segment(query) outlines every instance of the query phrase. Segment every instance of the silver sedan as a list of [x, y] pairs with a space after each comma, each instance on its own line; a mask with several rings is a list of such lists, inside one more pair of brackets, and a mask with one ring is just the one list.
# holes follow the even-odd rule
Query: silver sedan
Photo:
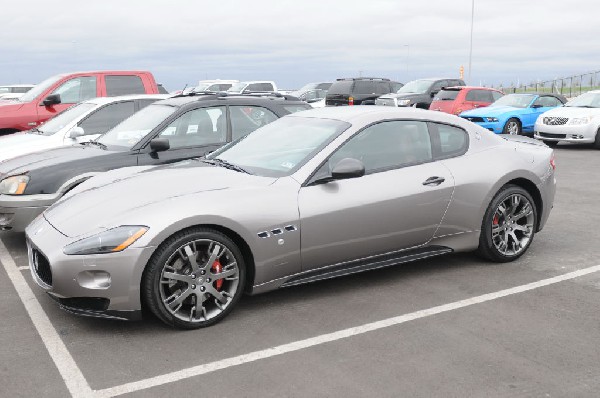
[[143, 305], [165, 323], [184, 329], [208, 326], [226, 317], [245, 291], [252, 294], [408, 262], [442, 254], [475, 250], [491, 261], [508, 262], [523, 255], [545, 223], [553, 206], [555, 187], [553, 151], [542, 143], [520, 136], [501, 137], [458, 117], [425, 110], [371, 106], [314, 109], [287, 116], [223, 147], [207, 157], [167, 166], [129, 168], [112, 171], [88, 180], [36, 219], [26, 230], [32, 276], [63, 308], [82, 315], [136, 319]]

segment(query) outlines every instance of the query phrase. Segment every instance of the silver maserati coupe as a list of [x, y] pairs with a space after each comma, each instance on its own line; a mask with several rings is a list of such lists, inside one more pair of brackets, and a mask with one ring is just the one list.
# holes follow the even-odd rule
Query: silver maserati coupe
[[26, 230], [31, 272], [37, 283], [66, 310], [82, 315], [126, 319], [138, 319], [144, 306], [165, 323], [180, 328], [194, 328], [212, 325], [229, 314], [244, 292], [251, 294], [394, 265], [453, 252], [476, 251], [493, 262], [510, 262], [524, 254], [544, 225], [553, 206], [555, 191], [554, 152], [544, 144], [522, 136], [499, 136], [457, 116], [411, 108], [358, 106], [315, 109], [286, 116], [225, 146], [205, 157], [165, 166], [120, 168], [89, 179], [39, 216]]

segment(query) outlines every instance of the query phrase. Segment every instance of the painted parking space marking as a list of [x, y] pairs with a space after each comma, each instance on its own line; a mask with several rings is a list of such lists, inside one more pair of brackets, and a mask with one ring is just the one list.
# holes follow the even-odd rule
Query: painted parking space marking
[[21, 266], [17, 267], [19, 269], [17, 270], [24, 271], [28, 271], [29, 269], [29, 267], [27, 266]]
[[407, 314], [338, 331], [282, 345], [200, 365], [154, 377], [101, 390], [93, 391], [97, 397], [111, 397], [134, 392], [178, 381], [224, 369], [305, 349], [327, 343], [359, 335], [419, 319], [451, 311], [525, 292], [573, 279], [600, 271], [600, 264], [591, 267], [526, 284], [426, 309]]
[[35, 327], [51, 357], [63, 379], [69, 391], [73, 397], [93, 397], [94, 393], [73, 358], [56, 331], [34, 294], [14, 260], [9, 253], [1, 239], [0, 240], [0, 260], [5, 270]]

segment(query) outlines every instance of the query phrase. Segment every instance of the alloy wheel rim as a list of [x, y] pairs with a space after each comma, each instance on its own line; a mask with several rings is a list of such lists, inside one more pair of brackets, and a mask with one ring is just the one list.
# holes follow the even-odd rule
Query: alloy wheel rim
[[502, 254], [506, 256], [516, 256], [523, 252], [527, 247], [532, 237], [534, 225], [534, 216], [533, 207], [530, 201], [524, 196], [520, 194], [512, 194], [501, 201], [492, 217], [492, 241], [496, 249]]
[[519, 127], [517, 122], [512, 121], [508, 123], [507, 129], [510, 135], [517, 135], [519, 131]]
[[159, 284], [160, 298], [165, 309], [173, 316], [183, 321], [195, 323], [205, 322], [221, 314], [232, 302], [239, 284], [239, 268], [232, 252], [222, 243], [209, 239], [200, 239], [185, 244], [177, 249], [164, 264], [161, 272]]

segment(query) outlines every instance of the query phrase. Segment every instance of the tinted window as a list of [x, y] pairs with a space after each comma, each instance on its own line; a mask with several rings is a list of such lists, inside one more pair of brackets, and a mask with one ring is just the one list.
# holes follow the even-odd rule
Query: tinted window
[[444, 157], [449, 157], [461, 155], [466, 151], [468, 144], [468, 136], [466, 132], [460, 128], [443, 124], [433, 123], [431, 124], [436, 127], [439, 135], [441, 156]]
[[251, 83], [245, 90], [262, 92], [267, 91], [274, 91], [272, 84], [268, 83]]
[[447, 81], [445, 80], [441, 81], [438, 81], [433, 84], [430, 91], [432, 92], [436, 92], [441, 90], [443, 87], [447, 87], [449, 86]]
[[29, 91], [31, 89], [28, 87], [15, 87], [14, 89], [13, 87], [13, 92], [16, 93], [25, 93]]
[[486, 102], [490, 103], [493, 102], [493, 98], [491, 94], [491, 91], [487, 90], [471, 90], [467, 93], [466, 100], [469, 101], [482, 102]]
[[51, 135], [56, 133], [67, 125], [80, 117], [95, 107], [96, 105], [88, 103], [80, 103], [71, 107], [52, 118], [47, 121], [37, 129], [42, 132], [43, 135]]
[[60, 94], [62, 104], [63, 103], [76, 103], [96, 97], [96, 77], [92, 76], [86, 76], [84, 77], [79, 77], [71, 79], [65, 82], [53, 91], [52, 94]]
[[395, 92], [402, 88], [404, 84], [396, 82], [391, 82], [391, 92]]
[[561, 103], [556, 97], [546, 96], [542, 96], [537, 99], [534, 103], [534, 105], [540, 105], [543, 107], [556, 107], [562, 105], [562, 101]]
[[354, 87], [353, 92], [357, 94], [373, 94], [378, 92], [377, 85], [375, 82], [369, 81], [356, 81]]
[[455, 100], [459, 92], [459, 90], [441, 90], [436, 96], [434, 99], [435, 101], [442, 100]]
[[107, 96], [115, 96], [131, 94], [144, 94], [145, 92], [144, 86], [142, 81], [140, 77], [132, 75], [122, 76], [107, 75], [105, 77]]
[[492, 91], [491, 94], [494, 102], [503, 96], [505, 94], [499, 93], [501, 92]]
[[350, 94], [354, 81], [350, 80], [346, 80], [342, 81], [336, 81], [330, 88], [328, 93], [331, 94]]
[[376, 124], [365, 129], [353, 137], [333, 154], [325, 166], [331, 168], [341, 160], [345, 158], [354, 158], [362, 161], [365, 166], [366, 173], [374, 172], [428, 161], [432, 159], [432, 154], [430, 138], [426, 123], [417, 121], [390, 121]]
[[134, 113], [134, 101], [126, 101], [108, 105], [91, 114], [85, 119], [79, 123], [79, 127], [83, 128], [85, 135], [102, 134], [108, 131]]
[[275, 114], [266, 108], [253, 106], [230, 106], [230, 112], [232, 131], [232, 141], [240, 138], [262, 126], [263, 126], [272, 122], [278, 118]]
[[219, 143], [226, 141], [226, 133], [227, 129], [226, 125], [225, 106], [220, 107], [202, 108], [189, 111], [180, 116], [169, 124], [159, 135], [160, 138], [165, 138], [169, 139], [171, 149], [185, 147]]

